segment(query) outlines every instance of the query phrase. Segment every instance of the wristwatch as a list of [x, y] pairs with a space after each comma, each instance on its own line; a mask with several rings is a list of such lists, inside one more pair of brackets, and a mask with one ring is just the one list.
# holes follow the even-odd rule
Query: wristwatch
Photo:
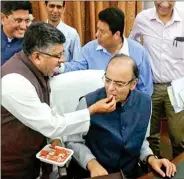
[[146, 163], [148, 164], [149, 157], [153, 156], [154, 157], [157, 159], [159, 158], [155, 155], [153, 154], [149, 154], [151, 155], [148, 155], [146, 159]]

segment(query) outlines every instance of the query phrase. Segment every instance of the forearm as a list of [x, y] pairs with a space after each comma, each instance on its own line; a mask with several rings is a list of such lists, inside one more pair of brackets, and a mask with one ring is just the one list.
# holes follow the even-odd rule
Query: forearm
[[81, 143], [75, 143], [71, 142], [67, 144], [67, 147], [73, 150], [74, 150], [74, 155], [73, 155], [74, 157], [81, 166], [82, 167], [85, 169], [87, 169], [87, 165], [90, 160], [95, 159], [95, 156], [94, 156], [86, 145]]

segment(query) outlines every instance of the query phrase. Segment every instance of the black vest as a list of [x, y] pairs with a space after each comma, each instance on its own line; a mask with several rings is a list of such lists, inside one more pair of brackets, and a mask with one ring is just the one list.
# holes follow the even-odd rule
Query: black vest
[[[38, 132], [31, 129], [23, 124], [14, 116], [1, 105], [1, 127], [2, 131], [1, 148], [1, 152], [2, 156], [1, 161], [1, 170], [2, 178], [30, 179], [36, 178], [38, 174], [40, 169], [39, 164], [40, 163], [36, 158], [36, 154], [43, 146], [45, 142], [45, 137]], [[17, 73], [23, 76], [30, 81], [35, 88], [39, 98], [43, 102], [49, 104], [49, 97], [50, 89], [47, 83], [49, 78], [44, 77], [22, 51], [13, 56], [8, 62], [3, 65], [1, 70], [2, 72], [2, 77], [9, 74], [13, 73]]]
[[[137, 165], [138, 160], [140, 155], [140, 150], [142, 146], [145, 136], [151, 112], [151, 99], [148, 95], [136, 90], [131, 92], [127, 102], [122, 107], [120, 103], [117, 103], [117, 107], [115, 111], [110, 113], [92, 115], [91, 120], [91, 125], [86, 137], [86, 144], [92, 152], [97, 159], [100, 164], [110, 173], [119, 172], [121, 168], [126, 175], [131, 175], [133, 170]], [[99, 100], [106, 97], [106, 93], [104, 88], [103, 88], [91, 93], [86, 96], [87, 105], [89, 106], [93, 104]]]

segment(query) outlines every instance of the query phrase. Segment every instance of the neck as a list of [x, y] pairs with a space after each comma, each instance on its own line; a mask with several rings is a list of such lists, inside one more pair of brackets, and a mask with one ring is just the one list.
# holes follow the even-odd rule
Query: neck
[[6, 28], [5, 30], [3, 26], [3, 31], [7, 38], [12, 39], [14, 38], [6, 31]]
[[164, 16], [162, 16], [158, 14], [160, 20], [165, 24], [171, 20], [173, 14], [173, 10], [172, 12]]
[[108, 48], [106, 48], [108, 52], [112, 54], [113, 55], [115, 55], [122, 47], [123, 46], [123, 42], [121, 41], [116, 45], [112, 46]]
[[48, 20], [48, 23], [54, 26], [54, 27], [58, 27], [56, 26], [61, 22], [59, 21], [55, 22]]

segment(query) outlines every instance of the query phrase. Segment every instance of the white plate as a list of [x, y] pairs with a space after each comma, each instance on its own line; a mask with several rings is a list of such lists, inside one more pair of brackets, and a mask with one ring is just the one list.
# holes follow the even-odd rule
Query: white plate
[[62, 162], [58, 162], [51, 160], [42, 158], [41, 156], [40, 158], [40, 152], [43, 150], [47, 150], [48, 151], [49, 150], [51, 145], [49, 144], [47, 145], [40, 151], [36, 154], [36, 159], [37, 157], [40, 161], [44, 162], [58, 166], [62, 167], [63, 166], [67, 163], [67, 162], [72, 156], [74, 152], [73, 150], [66, 148], [58, 146], [55, 147], [57, 148], [64, 149], [70, 152], [70, 155]]

